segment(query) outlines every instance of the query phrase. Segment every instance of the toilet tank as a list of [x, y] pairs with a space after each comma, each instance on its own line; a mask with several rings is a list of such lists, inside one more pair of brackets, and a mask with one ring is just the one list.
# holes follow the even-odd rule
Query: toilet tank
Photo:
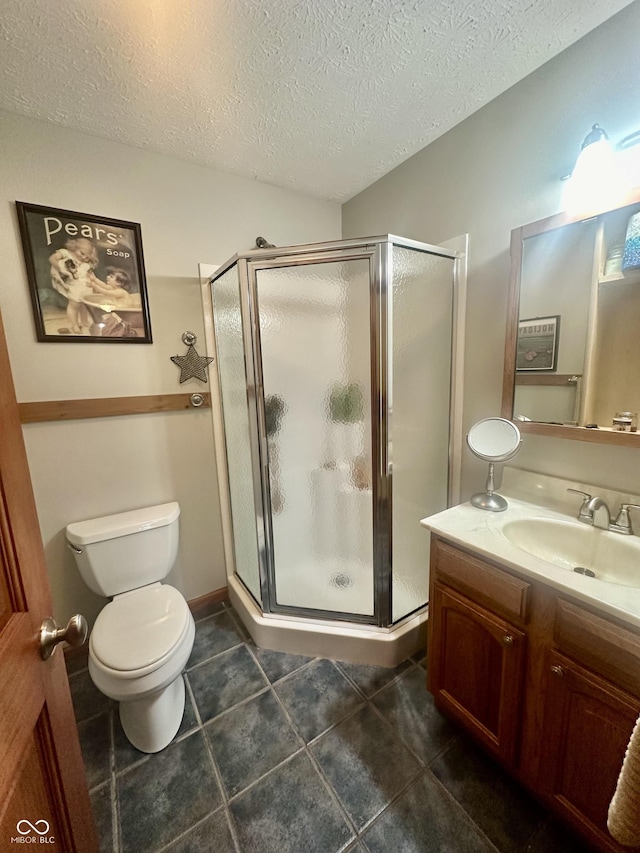
[[111, 597], [161, 580], [167, 576], [174, 564], [177, 554], [179, 534], [179, 520], [180, 509], [177, 502], [163, 504], [69, 524], [66, 529], [66, 538], [75, 557], [81, 576], [88, 587], [101, 596]]

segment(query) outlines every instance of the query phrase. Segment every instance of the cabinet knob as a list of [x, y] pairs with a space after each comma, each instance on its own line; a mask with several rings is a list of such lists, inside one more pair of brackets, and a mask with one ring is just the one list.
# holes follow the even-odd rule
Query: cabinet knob
[[503, 638], [503, 642], [505, 646], [513, 646], [514, 642], [514, 637], [511, 635], [505, 635]]
[[554, 676], [559, 677], [563, 677], [564, 673], [564, 672], [561, 666], [556, 665], [552, 665], [551, 667], [551, 671]]

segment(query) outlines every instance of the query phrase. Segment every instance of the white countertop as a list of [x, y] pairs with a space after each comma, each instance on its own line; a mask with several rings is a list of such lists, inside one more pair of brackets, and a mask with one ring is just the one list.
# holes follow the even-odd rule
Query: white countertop
[[[421, 520], [421, 524], [427, 529], [462, 547], [475, 552], [488, 559], [496, 561], [525, 575], [544, 582], [640, 629], [640, 562], [638, 566], [638, 588], [614, 584], [572, 572], [529, 554], [511, 543], [501, 531], [506, 522], [518, 519], [534, 517], [556, 519], [575, 523], [580, 500], [570, 499], [570, 503], [575, 505], [575, 514], [571, 515], [564, 511], [528, 502], [507, 493], [505, 488], [498, 491], [508, 500], [508, 508], [503, 512], [491, 512], [477, 508], [468, 503], [456, 506]], [[592, 494], [603, 494], [604, 490], [599, 491], [594, 487], [590, 487]], [[581, 489], [580, 484], [570, 486]]]

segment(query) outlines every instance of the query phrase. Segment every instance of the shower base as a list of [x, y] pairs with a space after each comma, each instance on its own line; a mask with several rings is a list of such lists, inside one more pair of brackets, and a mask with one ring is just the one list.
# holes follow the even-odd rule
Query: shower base
[[238, 578], [233, 576], [228, 579], [229, 598], [257, 646], [276, 651], [313, 657], [325, 657], [348, 662], [387, 667], [395, 667], [426, 646], [428, 607], [424, 608], [391, 628], [383, 628], [332, 621], [324, 621], [300, 617], [283, 616], [279, 614], [263, 614]]

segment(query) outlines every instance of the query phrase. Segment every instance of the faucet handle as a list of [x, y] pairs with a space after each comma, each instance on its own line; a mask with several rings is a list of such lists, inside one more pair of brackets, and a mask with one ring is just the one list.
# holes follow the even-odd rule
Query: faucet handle
[[572, 488], [567, 488], [567, 492], [570, 492], [582, 495], [584, 499], [584, 502], [587, 502], [591, 499], [592, 495], [581, 490], [576, 489]]
[[581, 490], [571, 488], [567, 488], [567, 492], [575, 493], [581, 495], [583, 499], [578, 515], [578, 519], [591, 524], [593, 523], [593, 512], [588, 507], [588, 502], [592, 499], [592, 495]]
[[617, 532], [629, 535], [633, 535], [633, 530], [629, 514], [630, 509], [640, 509], [640, 505], [622, 503], [619, 511], [614, 523], [609, 528]]
[[592, 495], [581, 490], [576, 489], [572, 488], [567, 488], [567, 492], [575, 493], [581, 495], [583, 498], [583, 503], [581, 511], [591, 499]]

